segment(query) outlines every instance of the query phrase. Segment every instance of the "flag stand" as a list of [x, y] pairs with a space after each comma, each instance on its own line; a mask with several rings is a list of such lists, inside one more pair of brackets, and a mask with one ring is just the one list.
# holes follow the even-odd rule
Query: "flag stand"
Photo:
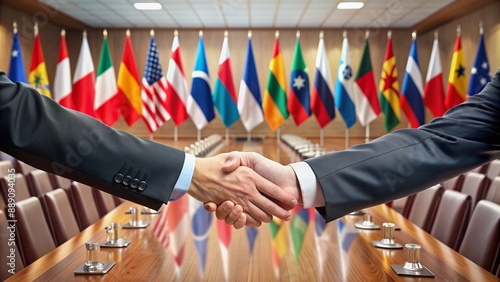
[[174, 128], [174, 142], [177, 142], [178, 140], [178, 128], [176, 125]]
[[365, 143], [369, 142], [370, 140], [370, 136], [369, 138], [370, 132], [370, 124], [368, 123], [365, 128]]
[[277, 144], [279, 144], [280, 136], [280, 130], [278, 127], [277, 131], [276, 140]]
[[346, 128], [346, 133], [345, 148], [348, 149], [349, 147], [349, 128]]
[[197, 132], [197, 141], [201, 141], [201, 130], [198, 129]]
[[226, 137], [225, 135], [226, 145], [230, 144], [229, 143], [229, 130], [227, 127], [225, 130]]
[[320, 133], [320, 146], [323, 147], [324, 145], [324, 130], [325, 129], [321, 128]]
[[149, 138], [151, 140], [153, 140], [153, 135], [154, 134], [150, 133]]

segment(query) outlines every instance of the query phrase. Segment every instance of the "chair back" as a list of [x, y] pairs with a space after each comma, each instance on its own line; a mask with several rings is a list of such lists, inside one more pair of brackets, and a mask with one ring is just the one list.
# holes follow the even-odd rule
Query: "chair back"
[[500, 176], [500, 159], [498, 159], [490, 162], [485, 172], [486, 175], [488, 179], [492, 180], [494, 178], [498, 176]]
[[49, 219], [51, 224], [54, 231], [54, 236], [58, 245], [60, 245], [80, 232], [78, 222], [70, 204], [70, 202], [66, 192], [61, 188], [57, 189], [49, 192], [44, 195], [46, 207]]
[[35, 170], [30, 172], [29, 172], [27, 176], [29, 186], [31, 190], [31, 194], [36, 197], [42, 198], [44, 194], [53, 190], [52, 182], [51, 181], [49, 175], [49, 173], [41, 170]]
[[69, 179], [55, 174], [50, 173], [49, 175], [52, 182], [53, 188], [54, 189], [61, 188], [66, 189], [70, 189], [72, 180]]
[[56, 246], [47, 222], [39, 199], [35, 197], [31, 197], [21, 201], [16, 204], [16, 216], [19, 241], [21, 245], [25, 262], [25, 265], [29, 265], [36, 260], [56, 248]]
[[[11, 242], [15, 242], [17, 245], [17, 242], [8, 240], [12, 237], [10, 232], [14, 232], [15, 235], [16, 228], [11, 228], [7, 222], [7, 218], [2, 210], [0, 210], [0, 247], [0, 265], [2, 266], [2, 270], [0, 272], [0, 281], [3, 281], [13, 275], [7, 270], [14, 268], [16, 273], [24, 268], [24, 264], [23, 263], [20, 255], [20, 251], [17, 246], [11, 246]], [[11, 253], [11, 249], [15, 250]]]
[[490, 272], [494, 273], [495, 258], [499, 250], [500, 242], [500, 205], [484, 200], [478, 202], [470, 220], [461, 245], [459, 249], [459, 253]]
[[495, 203], [500, 204], [500, 176], [498, 176], [494, 178], [493, 179], [489, 186], [485, 199]]
[[0, 161], [0, 177], [8, 176], [6, 175], [9, 174], [15, 173], [14, 164], [9, 160], [4, 160]]
[[447, 190], [455, 190], [460, 191], [462, 186], [463, 180], [463, 175], [458, 175], [458, 176], [451, 178], [441, 183], [444, 189]]
[[442, 242], [455, 250], [458, 250], [466, 228], [471, 207], [471, 198], [469, 195], [453, 190], [445, 190], [442, 196], [430, 234]]
[[93, 189], [94, 195], [98, 208], [100, 216], [102, 217], [104, 216], [116, 207], [115, 201], [114, 200], [113, 195], [110, 194], [97, 189]]
[[439, 184], [438, 184], [420, 192], [416, 194], [408, 219], [421, 228], [426, 231], [430, 232], [440, 199], [444, 191], [443, 187]]
[[29, 172], [36, 170], [38, 169], [25, 163], [19, 160], [16, 160], [17, 171], [16, 172], [20, 173], [26, 176], [27, 176]]
[[[26, 199], [32, 196], [25, 177], [21, 173], [16, 173], [14, 178], [8, 177], [4, 177], [0, 178], [0, 185], [4, 199], [7, 200], [13, 196], [16, 202]], [[9, 193], [9, 191], [12, 187], [15, 189], [15, 193]]]
[[100, 219], [97, 206], [93, 194], [92, 187], [86, 185], [78, 182], [74, 181], [71, 186], [71, 194], [75, 205], [80, 226], [81, 231], [94, 223]]
[[474, 208], [476, 203], [481, 200], [486, 196], [487, 189], [489, 185], [489, 181], [485, 174], [477, 173], [473, 172], [469, 172], [464, 175], [464, 180], [462, 186], [461, 192], [470, 195], [472, 200], [472, 211]]

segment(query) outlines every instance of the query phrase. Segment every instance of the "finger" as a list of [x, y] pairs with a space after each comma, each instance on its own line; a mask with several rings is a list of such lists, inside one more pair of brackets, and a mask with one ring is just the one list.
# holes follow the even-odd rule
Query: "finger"
[[[254, 200], [254, 204], [267, 214], [275, 216], [279, 218], [287, 221], [291, 219], [291, 212], [287, 209], [280, 206], [280, 204], [276, 203], [276, 199], [270, 199], [266, 197], [259, 193]], [[288, 203], [297, 205], [297, 200], [284, 191], [282, 189], [263, 178], [256, 178], [256, 184], [257, 188], [260, 192], [265, 194], [272, 198], [274, 196], [283, 199], [292, 199]], [[285, 195], [281, 194], [285, 193]]]
[[211, 202], [206, 202], [208, 203], [204, 203], [204, 209], [208, 212], [215, 212], [217, 209], [217, 205], [215, 203]]
[[240, 155], [239, 157], [236, 152], [233, 152], [229, 153], [224, 164], [222, 166], [222, 170], [225, 172], [231, 172], [233, 171], [241, 165]]
[[231, 201], [224, 201], [216, 210], [216, 217], [221, 220], [225, 220], [234, 208], [234, 203]]
[[246, 222], [246, 215], [245, 213], [241, 213], [240, 217], [239, 217], [233, 225], [234, 228], [236, 229], [240, 229], [245, 226]]
[[[249, 202], [246, 209], [247, 214], [252, 216], [253, 217], [258, 221], [267, 223], [271, 221], [272, 219], [272, 214], [266, 212], [264, 208], [262, 207], [265, 205], [261, 204], [266, 201], [264, 200], [259, 198], [266, 198], [265, 197], [259, 194], [253, 199], [249, 199]], [[267, 200], [268, 204], [272, 204], [271, 200]], [[255, 204], [256, 202], [260, 204]], [[255, 199], [258, 197], [259, 199]]]
[[261, 226], [262, 222], [256, 219], [252, 216], [248, 214], [243, 213], [246, 217], [246, 221], [245, 225], [248, 226], [253, 227], [257, 227]]
[[267, 180], [263, 181], [263, 179], [257, 179], [256, 184], [258, 189], [261, 194], [265, 195], [269, 198], [274, 202], [275, 202], [281, 207], [285, 209], [289, 210], [293, 208], [297, 205], [298, 201], [295, 197], [280, 187]]
[[239, 205], [235, 205], [234, 208], [233, 208], [225, 219], [225, 223], [229, 225], [234, 225], [235, 222], [239, 219], [243, 212], [243, 208]]

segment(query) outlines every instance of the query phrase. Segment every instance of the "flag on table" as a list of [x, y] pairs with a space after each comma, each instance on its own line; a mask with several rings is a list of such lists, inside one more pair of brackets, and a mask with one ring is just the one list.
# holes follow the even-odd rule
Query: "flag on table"
[[347, 128], [352, 127], [356, 121], [354, 99], [355, 101], [354, 92], [353, 75], [353, 71], [350, 64], [350, 56], [348, 40], [346, 36], [344, 36], [341, 54], [336, 83], [335, 94], [335, 100], [337, 108], [341, 115], [345, 123]]
[[185, 248], [188, 235], [189, 222], [188, 207], [188, 195], [184, 195], [179, 199], [168, 203], [169, 207], [170, 206], [167, 212], [167, 216], [168, 228], [170, 232], [170, 248], [176, 267], [177, 275], [179, 275], [181, 266], [182, 265]]
[[156, 44], [153, 34], [150, 39], [150, 44], [146, 61], [146, 65], [142, 82], [141, 92], [142, 104], [142, 116], [145, 123], [151, 133], [153, 133], [165, 122], [169, 120], [170, 116], [166, 109], [167, 97], [166, 89], [167, 87], [167, 80], [163, 74]]
[[274, 217], [272, 221], [268, 223], [271, 233], [271, 240], [272, 238], [271, 247], [272, 245], [271, 252], [276, 276], [279, 277], [279, 267], [281, 259], [285, 256], [287, 249], [287, 235], [285, 225], [285, 221], [278, 218]]
[[119, 93], [120, 105], [120, 111], [126, 122], [131, 127], [142, 115], [142, 111], [141, 88], [136, 67], [136, 64], [131, 42], [130, 32], [127, 30], [123, 54], [117, 78], [117, 85]]
[[448, 81], [448, 85], [446, 94], [445, 101], [446, 110], [451, 108], [465, 101], [467, 97], [466, 90], [467, 92], [465, 62], [463, 52], [461, 46], [461, 38], [460, 34], [457, 34], [455, 46], [452, 58], [452, 61]]
[[338, 234], [337, 236], [339, 245], [344, 253], [347, 254], [353, 241], [354, 241], [359, 234], [359, 231], [351, 225], [345, 222], [341, 219], [340, 218], [337, 222], [337, 230]]
[[64, 28], [61, 32], [60, 44], [58, 62], [56, 68], [54, 80], [54, 100], [61, 105], [67, 108], [71, 109], [75, 109], [73, 101], [72, 92], [71, 74], [70, 63], [66, 42], [65, 36], [65, 32]]
[[442, 71], [437, 33], [434, 41], [432, 50], [428, 69], [426, 78], [426, 82], [424, 90], [424, 103], [435, 117], [439, 117], [443, 115], [445, 111], [444, 100], [444, 88], [442, 78]]
[[221, 119], [225, 125], [226, 129], [239, 119], [239, 115], [237, 105], [237, 99], [234, 86], [230, 62], [230, 57], [227, 34], [226, 32], [219, 60], [219, 66], [217, 78], [215, 83], [213, 99], [214, 104], [218, 111]]
[[423, 100], [422, 96], [423, 92], [422, 78], [420, 70], [416, 38], [413, 38], [406, 68], [405, 79], [404, 77], [401, 95], [401, 109], [405, 114], [412, 128], [417, 128], [425, 123], [425, 116]]
[[310, 213], [308, 209], [304, 209], [298, 206], [293, 209], [294, 215], [291, 224], [291, 231], [292, 243], [294, 250], [295, 257], [297, 264], [299, 261], [300, 253], [309, 223], [310, 217]]
[[197, 53], [195, 65], [192, 74], [191, 96], [188, 96], [187, 105], [187, 110], [193, 122], [198, 130], [202, 129], [211, 121], [215, 118], [214, 108], [210, 86], [210, 78], [206, 58], [204, 45], [202, 36], [200, 36], [198, 43]]
[[327, 56], [323, 36], [321, 32], [316, 60], [316, 67], [314, 83], [312, 91], [311, 104], [312, 109], [321, 128], [323, 128], [335, 118], [335, 106], [332, 88], [331, 72]]
[[393, 52], [392, 39], [390, 36], [388, 39], [384, 62], [382, 69], [381, 79], [379, 87], [379, 93], [381, 109], [385, 116], [385, 126], [387, 131], [389, 132], [400, 122], [400, 110], [399, 87], [396, 64], [396, 60]]
[[356, 102], [356, 113], [361, 125], [366, 126], [370, 124], [381, 112], [378, 97], [371, 61], [369, 42], [368, 35], [365, 40], [365, 44], [357, 75], [355, 79], [354, 90]]
[[189, 95], [188, 88], [183, 68], [182, 60], [178, 36], [176, 31], [174, 37], [171, 52], [171, 56], [167, 72], [167, 80], [168, 86], [166, 87], [167, 99], [166, 108], [176, 126], [181, 125], [189, 116], [187, 112], [186, 105]]
[[255, 127], [263, 122], [262, 102], [258, 77], [253, 54], [251, 37], [248, 41], [247, 53], [243, 76], [240, 85], [238, 101], [238, 108], [241, 120], [248, 133], [255, 128]]
[[252, 227], [247, 226], [245, 229], [249, 243], [249, 247], [250, 253], [251, 255], [253, 252], [254, 247], [257, 235], [258, 235], [258, 228]]
[[300, 41], [297, 37], [295, 46], [294, 57], [292, 67], [291, 77], [289, 93], [287, 99], [288, 111], [292, 116], [296, 125], [298, 126], [308, 119], [311, 114], [310, 103], [310, 87], [306, 64], [305, 64], [300, 45]]
[[22, 82], [26, 83], [27, 81], [25, 74], [24, 65], [18, 35], [17, 29], [17, 25], [14, 21], [13, 38], [13, 46], [12, 44], [10, 63], [8, 75], [9, 79], [14, 82]]
[[84, 32], [81, 48], [74, 75], [72, 93], [76, 110], [87, 114], [91, 116], [95, 116], [94, 106], [95, 92], [95, 75], [94, 68], [89, 46], [88, 44], [86, 32]]
[[229, 255], [228, 250], [232, 235], [232, 227], [231, 225], [227, 225], [223, 220], [216, 220], [216, 226], [219, 239], [219, 243], [221, 252], [221, 257], [223, 266], [223, 270], [225, 278], [225, 280], [227, 280], [229, 276]]
[[107, 125], [112, 126], [118, 119], [119, 103], [118, 88], [117, 88], [115, 72], [112, 63], [106, 30], [102, 46], [96, 81], [96, 94], [94, 104], [94, 109], [98, 118]]
[[52, 98], [46, 67], [40, 40], [37, 23], [35, 24], [34, 31], [35, 36], [33, 48], [32, 53], [32, 57], [28, 79], [30, 84], [41, 94], [46, 96]]
[[189, 208], [191, 219], [191, 224], [193, 236], [195, 244], [199, 259], [200, 274], [203, 276], [205, 268], [210, 227], [211, 225], [213, 216], [212, 213], [206, 211], [202, 203], [194, 198], [189, 197]]
[[170, 240], [169, 229], [167, 223], [168, 222], [167, 217], [167, 213], [169, 205], [163, 204], [161, 208], [160, 209], [160, 213], [159, 217], [155, 223], [152, 228], [154, 234], [165, 248], [168, 248], [170, 244]]
[[490, 69], [484, 42], [484, 35], [481, 29], [478, 48], [471, 73], [470, 83], [469, 81], [468, 95], [471, 96], [478, 93], [485, 87], [487, 83], [491, 81]]

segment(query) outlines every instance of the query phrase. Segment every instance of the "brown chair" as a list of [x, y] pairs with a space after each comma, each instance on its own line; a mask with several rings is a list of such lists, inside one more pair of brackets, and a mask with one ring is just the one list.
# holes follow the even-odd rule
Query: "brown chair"
[[416, 194], [414, 194], [406, 197], [406, 199], [405, 204], [403, 209], [402, 214], [405, 218], [408, 218], [410, 214], [413, 204]]
[[489, 186], [485, 199], [495, 203], [500, 204], [500, 176], [498, 176], [494, 178], [493, 179]]
[[[32, 196], [25, 178], [23, 174], [18, 173], [12, 178], [8, 177], [4, 177], [0, 178], [0, 185], [4, 199], [7, 200], [13, 195], [9, 195], [9, 189], [14, 184], [15, 193], [13, 194], [16, 202], [26, 199]], [[6, 204], [8, 203], [6, 200]]]
[[36, 170], [38, 169], [25, 163], [21, 161], [17, 160], [16, 162], [17, 170], [16, 172], [23, 174], [25, 176], [26, 176], [32, 171]]
[[500, 160], [498, 159], [490, 162], [487, 169], [486, 169], [485, 173], [488, 179], [492, 180], [494, 178], [498, 176], [500, 176]]
[[116, 207], [115, 201], [114, 200], [113, 195], [110, 194], [97, 189], [93, 188], [93, 191], [94, 195], [98, 208], [100, 216], [102, 217], [104, 216]]
[[463, 175], [459, 175], [457, 176], [442, 182], [442, 185], [445, 190], [455, 190], [460, 191], [462, 186], [463, 180]]
[[113, 195], [114, 200], [115, 202], [115, 206], [119, 206], [120, 205], [124, 202], [126, 201], [121, 198]]
[[27, 176], [29, 186], [31, 190], [32, 195], [37, 197], [42, 198], [44, 194], [53, 190], [53, 188], [52, 183], [49, 176], [49, 173], [41, 170], [35, 170], [30, 172], [29, 172]]
[[57, 189], [49, 192], [44, 195], [47, 212], [52, 228], [54, 232], [54, 236], [58, 245], [62, 244], [80, 232], [79, 226], [75, 215], [73, 212], [67, 193], [61, 188]]
[[100, 219], [97, 207], [93, 194], [92, 187], [86, 185], [75, 181], [72, 184], [70, 189], [74, 204], [76, 208], [78, 219], [81, 231], [91, 225]]
[[[0, 281], [4, 281], [12, 275], [14, 275], [7, 271], [14, 268], [15, 273], [25, 268], [20, 255], [19, 245], [11, 245], [14, 244], [18, 244], [15, 240], [10, 242], [9, 238], [16, 238], [11, 236], [11, 232], [15, 232], [15, 229], [8, 229], [9, 225], [8, 225], [6, 216], [2, 210], [0, 210], [0, 265], [2, 266], [2, 270], [0, 272]], [[11, 254], [11, 249], [15, 251]]]
[[500, 205], [485, 200], [481, 200], [477, 204], [472, 215], [461, 245], [459, 249], [459, 253], [490, 272], [494, 273], [495, 259], [500, 247]]
[[62, 188], [68, 190], [69, 190], [71, 186], [72, 180], [55, 174], [49, 173], [49, 177], [50, 177], [52, 183], [53, 189]]
[[34, 197], [29, 198], [21, 201], [16, 204], [16, 214], [18, 234], [19, 241], [22, 247], [23, 255], [25, 261], [25, 265], [28, 265], [49, 252], [54, 249], [56, 246], [47, 222], [43, 212], [42, 206], [38, 198]]
[[472, 200], [472, 211], [474, 208], [476, 203], [485, 197], [490, 181], [486, 176], [487, 175], [473, 172], [469, 172], [464, 174], [464, 178], [461, 191], [463, 193], [470, 195]]
[[11, 174], [15, 173], [14, 165], [11, 161], [7, 160], [3, 160], [1, 161], [0, 162], [0, 177], [3, 177], [7, 175], [7, 174]]
[[442, 195], [444, 191], [443, 187], [439, 184], [431, 187], [416, 194], [408, 219], [421, 228], [426, 231], [430, 232], [435, 215]]
[[458, 250], [466, 228], [471, 207], [471, 198], [470, 196], [454, 190], [445, 190], [441, 198], [432, 229], [431, 230], [430, 234], [442, 242], [455, 250]]

